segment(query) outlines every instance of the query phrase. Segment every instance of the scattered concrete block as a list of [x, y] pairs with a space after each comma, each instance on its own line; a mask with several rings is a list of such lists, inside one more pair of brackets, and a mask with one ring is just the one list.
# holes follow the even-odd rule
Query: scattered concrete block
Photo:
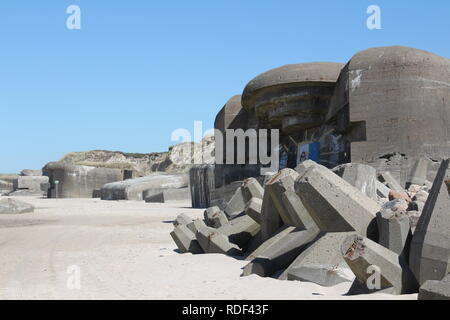
[[428, 167], [429, 161], [425, 159], [420, 159], [416, 161], [416, 162], [413, 166], [409, 175], [406, 181], [406, 185], [408, 186], [412, 184], [421, 185], [423, 185], [427, 179], [428, 171]]
[[0, 199], [0, 214], [15, 214], [32, 213], [34, 212], [34, 208], [35, 207], [30, 204], [20, 201], [8, 198], [4, 198], [6, 199]]
[[204, 221], [199, 219], [196, 219], [187, 225], [188, 229], [189, 229], [195, 234], [197, 233], [200, 228], [202, 228], [207, 227], [207, 226]]
[[257, 179], [253, 178], [248, 178], [244, 180], [242, 184], [241, 189], [242, 194], [244, 203], [246, 203], [251, 200], [249, 199], [256, 198], [260, 199], [262, 200], [264, 192], [264, 190], [260, 183], [259, 183]]
[[283, 223], [279, 214], [278, 213], [271, 195], [270, 192], [265, 192], [263, 198], [261, 212], [261, 239], [263, 242], [267, 240], [273, 236], [282, 227]]
[[371, 199], [377, 200], [377, 182], [376, 169], [370, 166], [362, 164], [352, 163], [346, 163], [348, 164], [343, 164], [336, 167], [332, 170], [333, 172], [342, 178]]
[[449, 261], [450, 263], [450, 197], [444, 181], [449, 164], [449, 160], [444, 160], [441, 165], [434, 182], [429, 196], [414, 232], [410, 250], [410, 257], [409, 264], [416, 278], [421, 285], [428, 280], [441, 280], [450, 270]]
[[229, 238], [218, 231], [219, 230], [209, 227], [202, 227], [197, 231], [196, 236], [197, 240], [205, 253], [216, 253], [232, 255], [241, 255], [241, 250], [234, 244], [230, 243]]
[[383, 246], [400, 255], [404, 255], [407, 261], [409, 257], [409, 246], [411, 242], [412, 236], [410, 221], [409, 216], [406, 210], [407, 206], [406, 201], [402, 200], [396, 200], [393, 206], [391, 201], [383, 207], [381, 211], [377, 213], [377, 219], [379, 234], [379, 239], [378, 243]]
[[144, 191], [155, 189], [154, 190], [184, 188], [188, 186], [188, 175], [184, 174], [169, 174], [160, 172], [162, 173], [154, 173], [149, 176], [110, 183], [106, 184], [101, 188], [102, 200], [144, 200], [143, 195]]
[[220, 232], [229, 238], [230, 242], [237, 244], [241, 248], [245, 248], [250, 239], [257, 234], [260, 230], [260, 225], [253, 219], [247, 215], [243, 215], [232, 220], [217, 229]]
[[189, 224], [193, 222], [193, 220], [185, 214], [183, 213], [179, 215], [178, 215], [174, 222], [173, 221], [174, 226], [183, 225], [187, 226]]
[[291, 169], [287, 168], [280, 171], [271, 178], [270, 180], [266, 182], [265, 189], [265, 193], [270, 193], [276, 213], [279, 215], [283, 223], [287, 225], [296, 226], [293, 220], [283, 202], [282, 195], [288, 190], [294, 191], [294, 186], [296, 178], [299, 176], [297, 172]]
[[299, 254], [300, 254], [310, 245], [314, 242], [318, 235], [318, 231], [314, 230], [307, 230], [296, 228], [295, 229], [285, 234], [265, 248], [244, 268], [242, 276], [247, 276], [251, 274], [256, 274], [263, 277], [267, 277], [272, 275], [278, 271], [287, 268]]
[[305, 229], [318, 230], [318, 227], [303, 204], [299, 196], [292, 190], [286, 190], [282, 195], [282, 202], [292, 222], [292, 225], [301, 228]]
[[376, 214], [381, 208], [377, 202], [369, 198], [347, 182], [329, 170], [326, 171], [312, 167], [301, 177], [295, 182], [295, 190], [301, 199], [303, 204], [319, 228], [323, 232], [343, 232], [356, 231], [361, 234], [376, 239], [377, 237]]
[[384, 171], [386, 172], [380, 172], [378, 179], [383, 183], [389, 188], [394, 191], [400, 192], [404, 192], [404, 189], [396, 179], [392, 176], [390, 172]]
[[421, 286], [419, 291], [418, 300], [450, 300], [450, 273], [440, 281], [432, 280], [427, 281]]
[[322, 166], [320, 165], [314, 161], [310, 160], [306, 160], [297, 165], [297, 166], [295, 169], [296, 172], [301, 176], [306, 173], [307, 170], [312, 167], [318, 167]]
[[355, 232], [341, 232], [339, 233], [327, 233], [299, 255], [290, 266], [286, 269], [287, 280], [297, 280], [311, 282], [328, 287], [336, 285], [343, 282], [351, 282], [356, 278], [344, 260], [341, 253], [341, 246], [344, 240], [350, 235], [355, 234]]
[[223, 211], [218, 208], [220, 207], [214, 206], [216, 207], [211, 207], [204, 211], [204, 219], [207, 226], [215, 228], [219, 228], [227, 224], [228, 223], [228, 219]]
[[232, 218], [237, 216], [241, 214], [245, 209], [245, 204], [244, 199], [242, 193], [241, 187], [239, 187], [235, 192], [230, 200], [227, 204], [224, 210], [228, 217]]
[[341, 251], [345, 260], [353, 272], [361, 283], [371, 283], [375, 287], [370, 289], [385, 289], [393, 287], [395, 294], [405, 294], [417, 292], [418, 288], [418, 284], [403, 258], [394, 252], [366, 238], [359, 235], [350, 235], [344, 241], [341, 247]]
[[191, 252], [191, 253], [195, 254], [204, 253], [198, 242], [195, 236], [195, 234], [184, 225], [179, 223], [175, 228], [170, 234], [177, 246], [181, 253]]
[[148, 203], [166, 203], [172, 201], [188, 201], [191, 199], [190, 190], [189, 188], [177, 188], [173, 189], [167, 189], [152, 195], [144, 197], [145, 201]]
[[377, 193], [378, 197], [383, 198], [389, 199], [389, 194], [391, 190], [387, 186], [383, 184], [379, 181], [377, 179], [376, 183]]
[[298, 228], [291, 226], [284, 226], [275, 232], [274, 236], [270, 237], [269, 239], [265, 241], [261, 241], [260, 245], [251, 252], [246, 258], [247, 262], [252, 260], [258, 256], [266, 249], [273, 244], [283, 238], [288, 234], [296, 230]]
[[261, 223], [261, 216], [262, 206], [263, 200], [255, 197], [249, 200], [246, 205], [245, 209], [245, 213], [259, 224]]

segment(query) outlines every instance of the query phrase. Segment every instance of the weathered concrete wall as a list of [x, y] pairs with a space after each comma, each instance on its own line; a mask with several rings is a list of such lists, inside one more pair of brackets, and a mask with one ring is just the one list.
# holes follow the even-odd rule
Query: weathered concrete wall
[[329, 101], [333, 94], [336, 81], [344, 64], [325, 62], [286, 65], [266, 72], [258, 76], [249, 82], [243, 91], [242, 104], [245, 109], [254, 112], [258, 118], [267, 120], [274, 127], [279, 128], [286, 134], [297, 131], [320, 126], [323, 122], [328, 109]]
[[[101, 189], [103, 185], [111, 182], [123, 180], [123, 174], [122, 170], [116, 169], [100, 168], [72, 165], [59, 162], [52, 162], [43, 167], [43, 174], [49, 177], [49, 180], [51, 187], [48, 194], [49, 199], [58, 196], [58, 198], [92, 198], [95, 190]], [[60, 181], [57, 185], [57, 191], [55, 181]]]
[[327, 119], [348, 113], [348, 120], [344, 127], [351, 144], [351, 162], [369, 162], [383, 156], [398, 152], [410, 157], [428, 157], [437, 160], [450, 156], [450, 63], [448, 59], [425, 51], [405, 47], [396, 46], [373, 48], [357, 53], [342, 71]]

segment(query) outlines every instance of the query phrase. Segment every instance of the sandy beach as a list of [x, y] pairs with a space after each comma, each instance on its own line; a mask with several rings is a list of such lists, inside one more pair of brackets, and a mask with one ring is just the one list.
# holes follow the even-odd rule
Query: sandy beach
[[[102, 201], [98, 199], [43, 199], [23, 197], [17, 199], [33, 204], [36, 208], [34, 213], [18, 215], [0, 215], [0, 299], [212, 299], [270, 299], [417, 299], [417, 295], [394, 296], [382, 294], [352, 297], [341, 296], [349, 289], [349, 282], [328, 289], [311, 283], [292, 281], [282, 281], [270, 278], [262, 278], [255, 275], [244, 278], [240, 277], [241, 270], [247, 262], [223, 255], [213, 254], [197, 255], [176, 253], [176, 247], [169, 234], [173, 228], [172, 221], [178, 214], [185, 213], [192, 218], [203, 217], [203, 210], [189, 208], [190, 203], [155, 204], [133, 201]], [[79, 280], [79, 287], [73, 286], [74, 277]]]

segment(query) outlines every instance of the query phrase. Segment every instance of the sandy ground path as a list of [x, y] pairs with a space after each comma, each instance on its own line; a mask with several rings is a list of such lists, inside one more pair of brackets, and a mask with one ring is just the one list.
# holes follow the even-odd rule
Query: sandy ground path
[[[349, 283], [331, 288], [324, 288], [311, 283], [283, 281], [255, 276], [240, 278], [241, 269], [247, 262], [221, 255], [204, 255], [178, 254], [169, 234], [173, 227], [171, 221], [182, 212], [194, 218], [202, 216], [204, 210], [190, 209], [188, 204], [151, 204], [129, 201], [102, 201], [98, 199], [51, 199], [17, 198], [37, 206], [33, 214], [0, 216], [0, 299], [325, 299], [344, 299], [341, 295], [348, 289]], [[416, 295], [401, 296], [371, 295], [370, 299], [417, 299]]]

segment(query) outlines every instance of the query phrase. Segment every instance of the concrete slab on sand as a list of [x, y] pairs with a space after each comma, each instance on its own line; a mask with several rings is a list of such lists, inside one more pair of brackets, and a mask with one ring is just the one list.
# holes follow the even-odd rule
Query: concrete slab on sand
[[[176, 246], [170, 236], [173, 226], [171, 222], [180, 214], [184, 213], [191, 218], [202, 218], [204, 209], [186, 209], [190, 202], [185, 204], [149, 204], [133, 201], [102, 201], [98, 199], [26, 199], [37, 208], [32, 215], [0, 216], [0, 252], [9, 258], [3, 261], [0, 270], [0, 299], [183, 299], [187, 300], [208, 299], [254, 299], [258, 300], [289, 299], [417, 299], [417, 295], [399, 296], [381, 295], [341, 297], [349, 288], [348, 284], [327, 288], [310, 283], [285, 281], [255, 276], [240, 278], [241, 268], [249, 262], [218, 254], [193, 255], [189, 253], [179, 254], [175, 252]], [[77, 265], [81, 272], [81, 290], [67, 290], [68, 267]]]

